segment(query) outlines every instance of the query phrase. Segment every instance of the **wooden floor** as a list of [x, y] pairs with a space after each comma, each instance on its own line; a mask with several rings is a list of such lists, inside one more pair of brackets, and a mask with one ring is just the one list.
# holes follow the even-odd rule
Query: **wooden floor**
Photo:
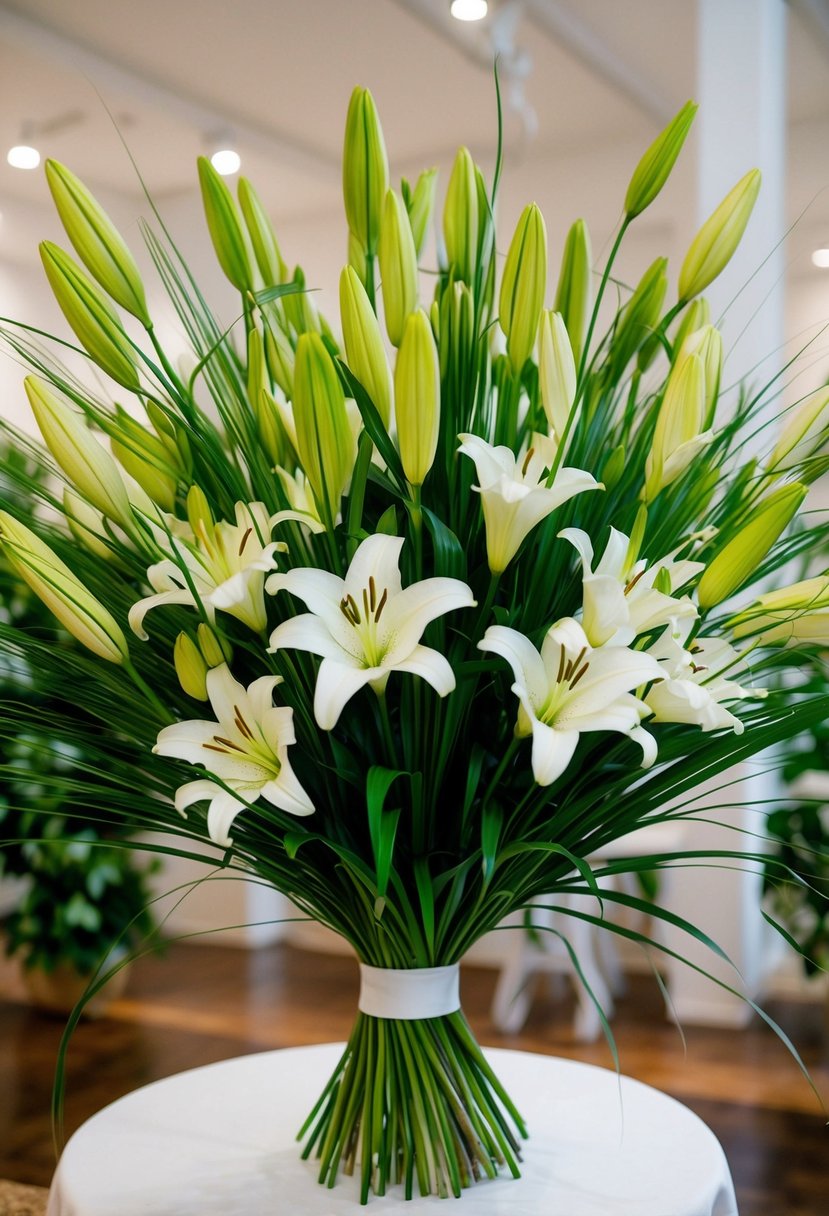
[[[357, 996], [356, 967], [349, 959], [312, 954], [281, 946], [253, 952], [217, 947], [176, 945], [163, 957], [136, 964], [128, 992], [105, 1019], [80, 1025], [70, 1051], [67, 1124], [70, 1131], [106, 1103], [151, 1080], [223, 1058], [277, 1047], [343, 1039], [350, 1028]], [[759, 1019], [740, 1032], [687, 1027], [687, 1056], [675, 1027], [666, 1020], [654, 982], [634, 976], [613, 1020], [624, 1072], [677, 1097], [700, 1115], [718, 1136], [728, 1156], [743, 1216], [827, 1216], [829, 1212], [829, 1137], [820, 1106], [786, 1050]], [[46, 1186], [54, 1166], [48, 1104], [61, 1023], [31, 1010], [0, 984], [0, 1177]], [[510, 1037], [498, 1034], [487, 1015], [495, 973], [482, 969], [466, 969], [462, 986], [464, 1007], [482, 1042], [565, 1056], [612, 1067], [606, 1044], [576, 1044], [571, 1030], [572, 1000], [540, 992], [524, 1032]], [[820, 1005], [790, 1003], [767, 1007], [795, 1042], [829, 1106], [829, 1023]]]

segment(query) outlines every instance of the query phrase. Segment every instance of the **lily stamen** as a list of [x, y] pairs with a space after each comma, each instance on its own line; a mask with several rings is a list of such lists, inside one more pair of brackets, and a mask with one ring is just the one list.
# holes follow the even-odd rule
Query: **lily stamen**
[[382, 611], [388, 600], [388, 589], [385, 588], [374, 615], [375, 623], [379, 621]]
[[578, 671], [570, 683], [570, 688], [574, 689], [589, 668], [590, 664], [589, 661], [585, 661], [582, 667]]
[[527, 453], [521, 469], [522, 478], [526, 476], [535, 451], [535, 447], [530, 447]]
[[248, 539], [253, 531], [252, 527], [248, 527], [243, 536], [238, 550], [238, 555], [242, 556], [244, 549]]

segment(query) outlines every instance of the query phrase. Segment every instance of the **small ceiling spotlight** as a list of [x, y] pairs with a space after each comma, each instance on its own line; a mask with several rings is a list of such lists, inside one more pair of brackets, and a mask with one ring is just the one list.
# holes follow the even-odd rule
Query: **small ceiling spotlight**
[[31, 170], [37, 168], [41, 160], [40, 152], [34, 147], [28, 144], [23, 143], [11, 147], [7, 154], [7, 161], [9, 165], [18, 169]]
[[829, 268], [829, 247], [822, 247], [817, 249], [812, 253], [811, 258], [813, 265], [819, 268], [825, 269]]
[[467, 22], [474, 22], [479, 21], [486, 17], [488, 10], [487, 0], [451, 0], [450, 9], [451, 16], [460, 21]]
[[241, 164], [241, 158], [233, 148], [218, 148], [210, 157], [211, 163], [217, 172], [222, 176], [231, 176], [239, 171]]

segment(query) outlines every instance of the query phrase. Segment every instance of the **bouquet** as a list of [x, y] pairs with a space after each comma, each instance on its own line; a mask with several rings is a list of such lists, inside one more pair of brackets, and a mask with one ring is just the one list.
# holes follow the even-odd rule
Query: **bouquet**
[[[223, 865], [271, 884], [353, 945], [363, 974], [359, 1014], [341, 1061], [301, 1133], [325, 1184], [358, 1170], [362, 1202], [392, 1185], [445, 1196], [504, 1169], [518, 1176], [523, 1122], [473, 1038], [458, 1002], [458, 963], [470, 946], [512, 912], [578, 893], [595, 896], [567, 913], [644, 943], [647, 937], [604, 915], [641, 901], [601, 883], [621, 869], [657, 870], [696, 855], [664, 854], [590, 864], [596, 850], [648, 823], [690, 815], [698, 784], [825, 717], [829, 700], [763, 677], [792, 658], [791, 646], [824, 642], [829, 575], [772, 591], [776, 573], [828, 531], [816, 518], [794, 525], [810, 480], [826, 467], [829, 391], [820, 388], [795, 406], [757, 459], [745, 451], [773, 385], [720, 404], [721, 339], [702, 294], [727, 262], [746, 227], [760, 183], [756, 170], [738, 182], [691, 242], [670, 304], [665, 258], [658, 258], [631, 289], [611, 277], [625, 232], [661, 192], [695, 115], [689, 102], [645, 153], [632, 177], [608, 262], [595, 274], [586, 224], [577, 220], [566, 238], [552, 309], [547, 309], [548, 252], [544, 218], [534, 203], [523, 210], [501, 265], [495, 233], [496, 192], [466, 149], [459, 150], [445, 192], [436, 258], [424, 253], [437, 197], [435, 171], [391, 189], [381, 125], [370, 92], [357, 88], [348, 107], [342, 172], [349, 252], [340, 280], [340, 337], [319, 312], [300, 268], [290, 271], [254, 186], [241, 178], [236, 199], [204, 158], [198, 168], [207, 225], [220, 266], [239, 294], [239, 316], [229, 326], [214, 317], [156, 210], [142, 235], [192, 353], [178, 362], [157, 333], [135, 260], [97, 201], [64, 165], [47, 163], [48, 183], [77, 259], [48, 241], [40, 247], [48, 280], [94, 376], [76, 378], [30, 328], [6, 323], [5, 339], [31, 369], [25, 387], [49, 455], [15, 436], [64, 482], [27, 510], [0, 512], [0, 541], [9, 561], [85, 649], [69, 656], [1, 624], [3, 645], [27, 658], [84, 717], [51, 715], [54, 737], [83, 744], [90, 774], [72, 776], [90, 820], [116, 812], [174, 853], [206, 835], [225, 851]], [[718, 950], [696, 927], [647, 902], [647, 910]], [[734, 865], [759, 859], [755, 846], [717, 853]], [[607, 325], [599, 320], [611, 286], [621, 301]]]

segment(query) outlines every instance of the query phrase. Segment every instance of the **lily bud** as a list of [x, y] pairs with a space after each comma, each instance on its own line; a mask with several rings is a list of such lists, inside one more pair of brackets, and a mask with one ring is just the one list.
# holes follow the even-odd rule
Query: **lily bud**
[[104, 525], [104, 517], [69, 487], [65, 487], [63, 495], [64, 512], [70, 532], [80, 544], [90, 552], [105, 560], [111, 560], [115, 557], [111, 546], [106, 543], [107, 537]]
[[710, 308], [707, 299], [703, 297], [697, 297], [685, 307], [673, 341], [674, 351], [681, 350], [684, 341], [689, 334], [711, 323]]
[[232, 195], [226, 183], [214, 168], [208, 158], [199, 156], [197, 163], [204, 211], [211, 240], [221, 268], [231, 284], [243, 293], [253, 289], [253, 278], [240, 218]]
[[[362, 283], [352, 267], [348, 266], [342, 270], [339, 287], [341, 319], [348, 366], [368, 394], [387, 428], [390, 424], [392, 387], [391, 373], [378, 322]], [[381, 249], [383, 240], [381, 233]]]
[[417, 306], [417, 255], [410, 225], [402, 199], [392, 189], [386, 193], [379, 239], [379, 257], [386, 327], [390, 341], [396, 348], [400, 344], [407, 319]]
[[355, 272], [361, 284], [365, 287], [367, 280], [367, 262], [365, 250], [357, 237], [349, 230], [347, 245], [347, 256], [348, 264]]
[[278, 325], [269, 326], [264, 331], [265, 354], [268, 366], [272, 378], [281, 389], [289, 401], [293, 399], [295, 357], [294, 350], [289, 340]]
[[667, 181], [684, 143], [694, 119], [698, 105], [688, 100], [643, 155], [630, 181], [625, 198], [625, 213], [628, 220], [633, 219], [646, 209], [659, 193]]
[[613, 340], [611, 351], [612, 364], [617, 373], [621, 373], [635, 353], [652, 337], [660, 319], [667, 288], [667, 258], [661, 257], [656, 259], [646, 271], [629, 300], [621, 311]]
[[700, 293], [720, 274], [733, 255], [743, 235], [760, 189], [761, 175], [759, 169], [753, 169], [740, 180], [718, 206], [693, 239], [680, 271], [678, 291], [680, 301], [687, 301]]
[[709, 324], [688, 334], [679, 350], [676, 360], [677, 365], [691, 354], [699, 355], [703, 365], [705, 385], [705, 407], [704, 426], [707, 430], [713, 422], [719, 390], [722, 364], [722, 336], [715, 326]]
[[394, 383], [398, 446], [405, 474], [412, 487], [422, 485], [432, 465], [436, 454], [440, 416], [440, 378], [437, 352], [429, 321], [424, 311], [420, 309], [409, 316], [395, 366]]
[[200, 651], [207, 665], [211, 669], [225, 662], [231, 662], [233, 655], [233, 650], [229, 642], [219, 633], [203, 622], [197, 626], [197, 639]]
[[440, 306], [434, 301], [430, 321], [435, 335], [435, 318], [438, 322], [440, 377], [446, 376], [450, 368], [462, 375], [467, 367], [476, 338], [474, 303], [471, 287], [460, 281], [453, 281], [443, 294]]
[[624, 445], [619, 445], [611, 451], [602, 465], [600, 477], [602, 485], [608, 490], [612, 490], [622, 477], [625, 469], [626, 450]]
[[30, 374], [24, 382], [28, 399], [43, 439], [57, 463], [72, 484], [91, 505], [108, 517], [126, 526], [134, 521], [126, 490], [112, 456], [91, 434], [81, 414], [51, 391], [44, 382]]
[[98, 365], [117, 382], [129, 389], [138, 389], [139, 383], [134, 350], [113, 307], [97, 287], [65, 252], [51, 242], [43, 241], [39, 248], [43, 265], [54, 295], [68, 323], [84, 348]]
[[760, 502], [737, 533], [717, 554], [707, 567], [698, 586], [698, 598], [701, 609], [710, 608], [724, 601], [741, 588], [755, 572], [771, 548], [794, 517], [807, 493], [807, 487], [798, 483], [793, 483], [775, 490]]
[[239, 205], [263, 282], [266, 287], [282, 284], [289, 281], [290, 275], [287, 265], [284, 261], [270, 220], [255, 189], [248, 179], [241, 177], [238, 184], [238, 195]]
[[554, 306], [555, 311], [561, 313], [566, 325], [577, 367], [580, 360], [592, 295], [591, 267], [592, 257], [589, 233], [584, 220], [578, 219], [570, 228], [565, 243]]
[[180, 631], [174, 644], [173, 659], [176, 672], [181, 687], [186, 694], [200, 701], [208, 701], [206, 679], [208, 667], [198, 647], [186, 633]]
[[174, 510], [178, 479], [178, 470], [171, 464], [168, 450], [163, 442], [120, 408], [117, 413], [119, 433], [111, 437], [112, 452], [126, 472], [137, 482], [154, 503], [169, 513]]
[[192, 531], [197, 537], [213, 531], [215, 521], [209, 503], [203, 491], [200, 486], [193, 484], [188, 491], [186, 499], [186, 510], [189, 523]]
[[572, 350], [564, 321], [560, 313], [543, 309], [539, 329], [539, 385], [543, 407], [550, 427], [558, 445], [562, 441], [575, 397], [576, 389], [576, 368]]
[[0, 544], [14, 570], [69, 632], [85, 647], [102, 658], [114, 663], [122, 663], [129, 655], [125, 636], [113, 617], [47, 545], [31, 531], [4, 511], [0, 511]]
[[104, 210], [79, 179], [67, 168], [55, 160], [47, 159], [45, 166], [46, 179], [62, 223], [73, 246], [86, 267], [108, 295], [149, 329], [152, 325], [147, 309], [143, 283], [136, 264], [126, 244]]
[[310, 485], [324, 522], [329, 530], [333, 527], [340, 508], [340, 501], [353, 471], [354, 461], [354, 440], [348, 419], [342, 385], [331, 357], [318, 334], [304, 334], [298, 339], [294, 386], [294, 411], [299, 459]]
[[767, 473], [778, 475], [796, 468], [818, 452], [829, 438], [829, 387], [824, 387], [808, 395], [789, 415], [767, 463]]
[[522, 213], [512, 239], [506, 259], [500, 293], [499, 314], [500, 325], [507, 338], [507, 351], [513, 371], [518, 374], [532, 351], [535, 344], [546, 287], [547, 271], [547, 250], [546, 229], [542, 214], [536, 204], [528, 204]]
[[642, 496], [646, 504], [652, 502], [658, 493], [678, 478], [698, 454], [713, 438], [713, 432], [703, 430], [705, 411], [705, 385], [703, 365], [699, 355], [691, 355], [675, 366], [670, 375], [656, 421], [651, 449], [646, 459], [646, 481]]
[[413, 192], [404, 182], [404, 196], [417, 257], [421, 254], [431, 220], [434, 208], [438, 169], [433, 168], [420, 173]]
[[752, 605], [735, 615], [727, 623], [736, 638], [756, 636], [762, 646], [784, 642], [791, 645], [809, 643], [825, 646], [829, 643], [829, 577], [826, 573], [759, 596]]
[[447, 189], [443, 215], [443, 231], [447, 257], [450, 267], [454, 267], [457, 276], [469, 285], [473, 284], [477, 264], [480, 223], [476, 167], [470, 153], [464, 146], [457, 152]]
[[388, 187], [388, 163], [382, 130], [372, 94], [366, 88], [356, 87], [352, 93], [346, 119], [343, 158], [343, 190], [347, 225], [369, 257], [376, 253], [383, 205]]

